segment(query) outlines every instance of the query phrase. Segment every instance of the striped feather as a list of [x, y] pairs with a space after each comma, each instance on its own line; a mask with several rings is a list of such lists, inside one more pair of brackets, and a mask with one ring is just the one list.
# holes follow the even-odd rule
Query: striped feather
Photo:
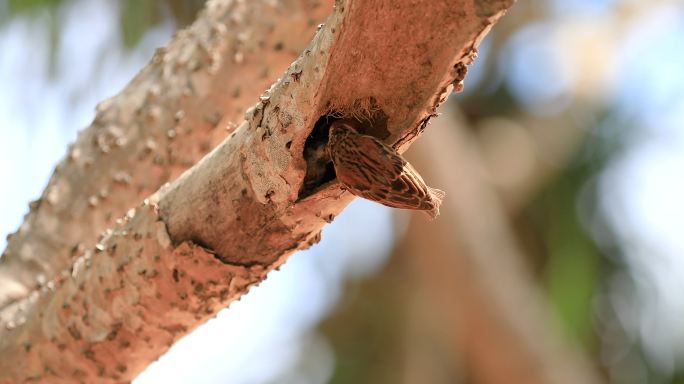
[[338, 180], [347, 190], [356, 195], [394, 208], [410, 209], [426, 211], [430, 217], [435, 218], [439, 213], [439, 207], [445, 194], [443, 191], [428, 187], [415, 169], [400, 155], [390, 147], [374, 137], [358, 133], [351, 122], [339, 120], [331, 123], [328, 145], [328, 149]]

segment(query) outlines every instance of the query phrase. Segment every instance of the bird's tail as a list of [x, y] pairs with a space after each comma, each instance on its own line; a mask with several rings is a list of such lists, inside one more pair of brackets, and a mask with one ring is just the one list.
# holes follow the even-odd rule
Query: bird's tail
[[428, 187], [429, 193], [431, 197], [434, 207], [430, 210], [425, 212], [429, 215], [431, 219], [435, 219], [439, 214], [439, 207], [441, 206], [443, 198], [445, 197], [446, 193], [439, 189]]

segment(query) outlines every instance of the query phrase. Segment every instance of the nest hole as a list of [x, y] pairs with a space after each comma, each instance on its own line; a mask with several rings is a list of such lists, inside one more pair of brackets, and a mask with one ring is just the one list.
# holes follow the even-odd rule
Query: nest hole
[[334, 121], [342, 119], [354, 120], [359, 128], [359, 133], [376, 137], [380, 139], [385, 139], [390, 133], [387, 128], [388, 117], [379, 107], [373, 111], [371, 115], [365, 118], [346, 117], [343, 112], [333, 111], [320, 117], [315, 124], [311, 132], [305, 142], [303, 156], [307, 164], [306, 175], [298, 196], [300, 200], [310, 196], [323, 186], [328, 183], [336, 179], [335, 170], [327, 149], [329, 134], [329, 127]]

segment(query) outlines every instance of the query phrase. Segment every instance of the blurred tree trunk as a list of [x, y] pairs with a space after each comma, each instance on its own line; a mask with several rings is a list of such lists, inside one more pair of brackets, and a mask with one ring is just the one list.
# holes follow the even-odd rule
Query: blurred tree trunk
[[448, 108], [446, 114], [411, 154], [417, 158], [411, 160], [421, 169], [426, 169], [425, 177], [434, 184], [449, 191], [450, 195], [442, 207], [443, 217], [433, 223], [412, 219], [403, 246], [412, 256], [408, 261], [430, 293], [426, 297], [442, 322], [442, 328], [451, 339], [456, 352], [462, 355], [476, 383], [596, 383], [600, 381], [580, 352], [563, 338], [555, 320], [548, 310], [539, 290], [525, 264], [526, 258], [517, 243], [513, 232], [509, 226], [505, 208], [491, 185], [479, 149], [479, 145], [463, 126], [458, 115]]
[[[329, 114], [362, 117], [375, 122], [366, 130], [402, 151], [418, 137], [452, 89], [460, 87], [467, 66], [474, 58], [477, 45], [513, 1], [336, 1], [333, 12], [305, 50], [247, 114], [241, 125], [229, 125], [250, 99], [256, 96], [272, 73], [282, 71], [281, 61], [290, 55], [327, 7], [316, 1], [212, 1], [189, 29], [180, 32], [119, 95], [99, 105], [94, 124], [83, 132], [53, 176], [41, 199], [32, 208], [20, 230], [10, 239], [0, 267], [0, 321], [0, 383], [32, 381], [67, 382], [128, 382], [174, 343], [259, 282], [291, 254], [318, 241], [321, 228], [335, 217], [353, 197], [327, 178], [304, 181], [319, 165], [307, 158], [326, 131], [315, 123]], [[139, 201], [195, 163], [175, 181]], [[223, 140], [226, 125], [231, 136]]]

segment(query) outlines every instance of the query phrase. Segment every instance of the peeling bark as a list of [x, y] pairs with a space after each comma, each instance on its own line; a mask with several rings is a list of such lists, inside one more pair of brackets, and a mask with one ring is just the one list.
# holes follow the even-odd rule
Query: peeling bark
[[[306, 197], [299, 197], [307, 169], [305, 145], [317, 122], [328, 114], [366, 119], [380, 111], [387, 117], [381, 133], [371, 124], [366, 131], [403, 151], [422, 132], [438, 106], [463, 79], [465, 66], [473, 59], [478, 42], [513, 1], [351, 1], [337, 1], [334, 11], [301, 55], [247, 113], [245, 122], [203, 159], [117, 224], [93, 249], [74, 247], [76, 253], [83, 255], [65, 272], [51, 270], [52, 280], [4, 308], [0, 314], [4, 322], [0, 330], [0, 383], [33, 380], [56, 382], [118, 382], [130, 380], [172, 344], [264, 278], [268, 272], [282, 264], [289, 254], [317, 243], [322, 229], [354, 198], [333, 181], [316, 186]], [[172, 177], [179, 168], [170, 165], [190, 163], [195, 146], [213, 142], [204, 136], [190, 137], [190, 133], [218, 125], [181, 124], [191, 116], [200, 120], [205, 110], [226, 112], [204, 102], [191, 73], [177, 74], [179, 64], [202, 71], [211, 69], [211, 56], [195, 46], [171, 58], [161, 52], [133, 82], [146, 84], [161, 99], [169, 92], [180, 92], [189, 107], [158, 118], [175, 119], [179, 126], [165, 133], [166, 141], [187, 141], [182, 154], [167, 150], [160, 162], [170, 166], [139, 169], [135, 158], [119, 164], [127, 172], [135, 173], [126, 192], [143, 195], [150, 186], [134, 184], [148, 178], [157, 180]], [[112, 148], [132, 146], [143, 152], [147, 141], [144, 137], [111, 135], [112, 124], [83, 133]], [[91, 199], [63, 202], [74, 197], [74, 189], [67, 181], [59, 190], [52, 204], [82, 214]], [[151, 112], [141, 100], [142, 108], [121, 110], [110, 105], [102, 109], [128, 117], [134, 133], [144, 131], [138, 117]], [[210, 24], [217, 9], [240, 7], [241, 2], [210, 2], [205, 16], [208, 32], [222, 28]], [[101, 171], [108, 159], [88, 165], [90, 157], [72, 153], [72, 162], [110, 178], [111, 174]], [[91, 205], [99, 220], [76, 219], [108, 225], [107, 211], [97, 207], [102, 199], [96, 193]], [[43, 220], [36, 214], [19, 234], [28, 237]], [[174, 77], [183, 88], [156, 89], [155, 85]], [[63, 177], [63, 170], [58, 170], [44, 196], [46, 200]], [[201, 77], [206, 80], [204, 92], [219, 91], [212, 77]], [[51, 227], [43, 227], [49, 235], [62, 223], [53, 216]], [[120, 98], [149, 98], [149, 93], [124, 94]], [[59, 250], [74, 246], [60, 239]]]

